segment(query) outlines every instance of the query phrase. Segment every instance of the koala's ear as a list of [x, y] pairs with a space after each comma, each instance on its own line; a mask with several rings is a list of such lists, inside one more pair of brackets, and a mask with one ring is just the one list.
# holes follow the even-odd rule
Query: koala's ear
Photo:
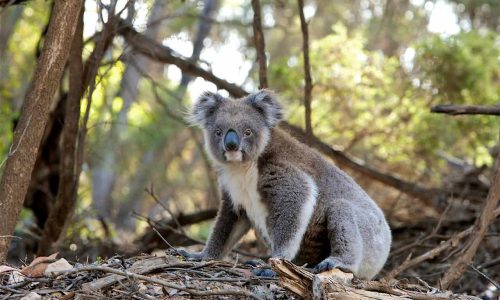
[[215, 112], [219, 107], [223, 103], [228, 100], [220, 95], [216, 93], [206, 91], [198, 99], [194, 105], [188, 117], [188, 120], [191, 124], [200, 126], [201, 128], [206, 127], [207, 121]]
[[283, 119], [283, 109], [281, 105], [277, 100], [275, 95], [271, 90], [264, 89], [250, 95], [244, 100], [253, 107], [264, 116], [266, 123], [269, 127], [274, 127], [277, 123]]

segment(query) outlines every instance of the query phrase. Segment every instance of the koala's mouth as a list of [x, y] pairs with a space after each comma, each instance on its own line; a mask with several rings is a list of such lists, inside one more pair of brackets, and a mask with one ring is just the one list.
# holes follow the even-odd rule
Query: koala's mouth
[[224, 158], [229, 162], [241, 162], [243, 159], [243, 152], [239, 150], [235, 150], [237, 151], [225, 151], [224, 154]]

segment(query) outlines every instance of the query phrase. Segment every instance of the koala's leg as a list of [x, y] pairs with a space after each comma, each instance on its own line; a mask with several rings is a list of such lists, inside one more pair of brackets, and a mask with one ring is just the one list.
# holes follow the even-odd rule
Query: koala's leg
[[269, 165], [266, 169], [261, 171], [261, 178], [260, 189], [263, 200], [268, 203], [269, 212], [267, 221], [269, 234], [271, 240], [272, 256], [285, 258], [290, 260], [294, 259], [299, 251], [302, 240], [308, 226], [316, 205], [317, 189], [315, 184], [311, 177], [295, 167], [286, 165]]
[[331, 205], [327, 210], [327, 227], [331, 250], [331, 256], [319, 263], [313, 270], [318, 273], [337, 268], [356, 274], [362, 261], [363, 245], [363, 241], [356, 221], [357, 217], [355, 212], [350, 203], [345, 200], [338, 199], [332, 201]]
[[234, 210], [228, 194], [225, 192], [222, 200], [212, 232], [203, 251], [199, 253], [190, 253], [183, 251], [180, 253], [187, 258], [193, 260], [202, 260], [219, 259], [223, 257], [230, 251], [243, 235], [247, 233], [250, 228], [250, 223], [245, 214], [237, 215]]

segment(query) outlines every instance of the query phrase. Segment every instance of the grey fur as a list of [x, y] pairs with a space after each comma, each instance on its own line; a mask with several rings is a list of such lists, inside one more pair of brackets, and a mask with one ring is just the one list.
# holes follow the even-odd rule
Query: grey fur
[[[283, 118], [283, 111], [274, 94], [264, 89], [241, 99], [230, 100], [213, 93], [204, 93], [193, 107], [191, 118], [192, 122], [203, 128], [206, 150], [218, 171], [223, 197], [213, 231], [204, 250], [194, 257], [201, 259], [222, 258], [248, 230], [251, 224], [270, 246], [273, 257], [283, 257], [301, 264], [316, 265], [315, 270], [319, 272], [337, 267], [353, 273], [358, 277], [370, 279], [380, 271], [388, 256], [391, 243], [391, 233], [382, 211], [353, 179], [321, 156], [318, 152], [299, 142], [275, 126]], [[223, 137], [231, 128], [240, 136], [239, 151], [225, 151]]]

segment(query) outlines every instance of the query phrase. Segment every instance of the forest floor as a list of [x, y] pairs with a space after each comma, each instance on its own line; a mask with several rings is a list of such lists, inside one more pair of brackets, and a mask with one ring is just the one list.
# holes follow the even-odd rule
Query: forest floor
[[79, 263], [71, 264], [63, 258], [57, 258], [57, 254], [47, 257], [36, 258], [31, 264], [19, 269], [0, 265], [0, 299], [171, 299], [197, 298], [222, 299], [295, 299], [309, 298], [320, 299], [412, 299], [481, 299], [475, 297], [443, 292], [422, 282], [418, 285], [404, 281], [364, 281], [355, 278], [350, 274], [335, 270], [316, 275], [309, 272], [306, 268], [298, 267], [287, 261], [276, 259], [271, 260], [272, 269], [278, 274], [278, 278], [265, 278], [252, 276], [251, 267], [237, 262], [216, 261], [200, 262], [185, 261], [173, 248], [160, 256], [144, 255], [128, 258], [116, 256], [107, 260], [84, 264]]

